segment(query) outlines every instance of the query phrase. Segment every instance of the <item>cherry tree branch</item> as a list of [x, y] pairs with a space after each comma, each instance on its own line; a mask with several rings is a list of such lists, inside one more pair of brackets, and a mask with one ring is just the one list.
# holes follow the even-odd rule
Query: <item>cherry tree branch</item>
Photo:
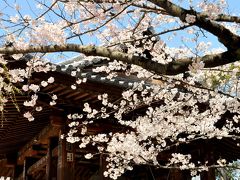
[[234, 34], [229, 30], [223, 26], [211, 20], [206, 18], [206, 16], [193, 10], [188, 10], [181, 7], [167, 0], [149, 0], [149, 1], [158, 6], [166, 10], [167, 13], [172, 16], [180, 18], [181, 21], [186, 22], [186, 18], [187, 14], [192, 15], [196, 17], [196, 21], [193, 24], [209, 32], [218, 37], [219, 41], [223, 44], [229, 49], [238, 49], [236, 48], [240, 46], [240, 38], [238, 35]]
[[234, 16], [223, 14], [218, 15], [214, 20], [216, 21], [223, 22], [229, 22], [240, 23], [240, 17], [236, 16]]
[[124, 41], [118, 43], [114, 43], [107, 46], [109, 47], [111, 47], [124, 43], [129, 43], [138, 41], [143, 40], [145, 39], [154, 37], [166, 34], [172, 32], [183, 30], [187, 28], [193, 26], [191, 25], [186, 25], [178, 27], [171, 29], [170, 29], [160, 32], [147, 36], [135, 39], [132, 39]]
[[138, 65], [145, 69], [160, 75], [176, 75], [180, 73], [183, 73], [187, 71], [190, 64], [195, 60], [201, 61], [205, 64], [205, 68], [210, 68], [219, 66], [234, 62], [240, 60], [240, 49], [235, 51], [228, 51], [218, 54], [206, 55], [202, 57], [197, 58], [189, 58], [179, 59], [175, 61], [165, 64], [159, 63], [145, 58], [141, 56], [136, 56], [132, 54], [129, 54], [113, 50], [109, 48], [103, 47], [91, 46], [93, 45], [84, 46], [76, 44], [66, 44], [62, 45], [38, 46], [31, 46], [26, 49], [17, 49], [13, 47], [7, 47], [0, 48], [0, 54], [5, 54], [9, 55], [14, 54], [39, 53], [63, 52], [69, 51], [82, 53], [88, 56], [100, 56], [105, 57], [110, 59], [110, 61], [117, 60], [121, 61], [125, 63]]
[[[240, 17], [236, 16], [234, 16], [223, 14], [219, 14], [214, 20], [214, 21], [227, 22], [231, 22], [240, 23]], [[151, 7], [144, 4], [139, 4], [135, 3], [133, 6], [145, 9], [147, 9], [151, 10], [155, 12], [160, 12], [162, 14], [167, 14], [169, 15], [172, 14], [167, 11], [165, 11], [166, 9], [160, 6], [161, 7], [160, 9], [156, 7]], [[99, 3], [116, 3], [119, 1], [113, 0], [95, 0], [92, 2]], [[162, 1], [163, 2], [167, 0], [153, 0], [155, 1], [149, 0], [151, 2], [155, 4], [155, 5], [159, 5], [154, 2], [158, 1]], [[206, 18], [209, 17], [205, 14], [204, 13], [200, 13], [201, 16]], [[69, 0], [59, 0], [59, 2], [63, 2], [64, 3], [69, 2]], [[80, 2], [84, 2], [84, 0], [77, 0]], [[182, 7], [181, 9], [183, 9]]]

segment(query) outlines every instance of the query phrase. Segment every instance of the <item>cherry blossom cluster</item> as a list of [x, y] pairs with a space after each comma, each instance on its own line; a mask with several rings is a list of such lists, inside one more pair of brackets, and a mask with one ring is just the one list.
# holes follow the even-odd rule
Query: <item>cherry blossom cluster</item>
[[[237, 98], [224, 96], [217, 92], [193, 87], [189, 85], [184, 89], [175, 88], [181, 81], [171, 81], [171, 84], [166, 83], [161, 85], [152, 85], [151, 88], [142, 86], [145, 84], [136, 84], [134, 88], [123, 92], [119, 107], [116, 111], [114, 118], [119, 124], [130, 127], [135, 130], [127, 133], [99, 134], [95, 135], [86, 135], [79, 139], [81, 148], [85, 148], [89, 144], [93, 144], [97, 145], [101, 142], [107, 142], [107, 145], [99, 151], [110, 155], [107, 157], [108, 169], [104, 174], [114, 179], [120, 176], [127, 170], [132, 170], [132, 163], [137, 164], [144, 164], [151, 163], [158, 166], [157, 155], [167, 149], [172, 145], [168, 143], [169, 139], [173, 144], [185, 143], [193, 141], [197, 139], [229, 137], [231, 132], [239, 132], [239, 128], [234, 128], [232, 121], [227, 121], [225, 125], [219, 129], [215, 125], [224, 113], [228, 111], [235, 113], [239, 112], [240, 104]], [[180, 169], [195, 169], [195, 165], [199, 171], [206, 170], [208, 165], [201, 166], [197, 165], [190, 161], [189, 155], [183, 155], [173, 154], [173, 157], [166, 166], [167, 167], [173, 164], [178, 165]], [[161, 101], [160, 106], [155, 108], [149, 107], [146, 111], [146, 115], [140, 116], [134, 120], [124, 119], [122, 118], [125, 113], [135, 109], [142, 104], [148, 105], [157, 100]], [[104, 106], [109, 105], [108, 95], [103, 95], [98, 98], [103, 101]], [[91, 115], [93, 111], [86, 103], [83, 111]], [[200, 105], [205, 106], [206, 102], [209, 106], [206, 110], [202, 111]], [[180, 134], [187, 134], [187, 137], [181, 137]], [[108, 137], [104, 140], [99, 138], [103, 136]], [[92, 121], [93, 116], [86, 116]], [[108, 106], [104, 111], [108, 110], [112, 106]], [[94, 155], [88, 155], [85, 157], [90, 158]], [[236, 122], [239, 117], [234, 117]], [[137, 91], [143, 92], [140, 95]], [[181, 165], [177, 164], [181, 161]], [[192, 174], [196, 174], [195, 170]], [[153, 142], [158, 142], [157, 144]]]
[[[122, 91], [117, 100], [112, 98], [112, 93], [105, 93], [98, 95], [99, 106], [94, 106], [89, 102], [82, 103], [83, 107], [81, 111], [68, 115], [69, 125], [69, 132], [62, 137], [71, 143], [79, 143], [79, 148], [96, 147], [96, 153], [87, 153], [84, 158], [89, 159], [101, 155], [106, 156], [107, 166], [104, 176], [116, 179], [128, 170], [132, 170], [134, 165], [147, 164], [162, 168], [178, 168], [182, 170], [190, 169], [193, 175], [204, 170], [208, 170], [209, 165], [205, 162], [199, 164], [192, 162], [193, 157], [189, 154], [184, 154], [180, 152], [171, 153], [171, 157], [164, 165], [159, 163], [158, 156], [161, 153], [183, 144], [187, 144], [201, 139], [226, 138], [239, 139], [238, 135], [240, 131], [238, 126], [240, 105], [239, 94], [240, 89], [239, 84], [240, 67], [239, 62], [213, 68], [205, 68], [206, 64], [200, 59], [205, 55], [223, 52], [226, 48], [221, 46], [213, 48], [215, 43], [208, 42], [211, 34], [196, 26], [199, 16], [210, 22], [215, 22], [214, 27], [222, 25], [235, 34], [239, 34], [240, 27], [238, 23], [220, 22], [216, 20], [224, 14], [229, 15], [227, 0], [207, 0], [197, 1], [191, 0], [185, 1], [181, 0], [169, 1], [177, 4], [181, 4], [189, 10], [180, 18], [175, 17], [176, 13], [170, 13], [147, 0], [103, 0], [103, 2], [71, 0], [67, 1], [39, 1], [35, 15], [22, 14], [20, 5], [12, 6], [17, 14], [6, 15], [0, 11], [0, 24], [5, 42], [1, 42], [3, 47], [7, 49], [15, 48], [21, 50], [33, 49], [32, 57], [27, 60], [25, 68], [8, 69], [8, 63], [12, 61], [11, 58], [0, 56], [0, 111], [4, 113], [4, 106], [9, 100], [13, 101], [15, 93], [23, 93], [29, 97], [23, 104], [27, 110], [22, 115], [30, 121], [34, 121], [34, 113], [44, 109], [38, 103], [40, 92], [50, 84], [54, 83], [55, 79], [50, 76], [38, 83], [30, 83], [33, 73], [46, 73], [56, 70], [56, 67], [44, 60], [44, 54], [35, 54], [34, 47], [38, 47], [42, 50], [52, 48], [70, 43], [85, 45], [93, 44], [107, 47], [109, 52], [129, 53], [129, 57], [140, 57], [141, 61], [137, 63], [144, 67], [133, 64], [129, 64], [107, 57], [110, 62], [92, 69], [93, 73], [104, 74], [110, 80], [118, 76], [125, 76], [133, 79], [135, 83], [129, 83], [129, 87]], [[165, 76], [143, 68], [148, 67], [151, 62], [157, 62], [163, 65], [170, 65], [176, 63], [173, 69], [191, 59], [190, 65], [185, 69], [185, 73], [174, 76]], [[70, 73], [72, 77], [76, 77], [76, 82], [70, 86], [74, 90], [87, 82], [87, 78], [78, 77], [81, 70], [78, 68]], [[112, 123], [113, 128], [95, 133], [90, 132], [93, 125], [99, 122]], [[55, 106], [58, 102], [58, 95], [50, 92], [46, 95], [50, 98], [49, 106]], [[233, 117], [225, 121], [220, 127], [218, 123], [227, 112], [232, 113]], [[224, 158], [213, 162], [220, 167], [225, 166], [229, 163]], [[15, 60], [24, 59], [25, 55], [18, 52], [12, 56]]]

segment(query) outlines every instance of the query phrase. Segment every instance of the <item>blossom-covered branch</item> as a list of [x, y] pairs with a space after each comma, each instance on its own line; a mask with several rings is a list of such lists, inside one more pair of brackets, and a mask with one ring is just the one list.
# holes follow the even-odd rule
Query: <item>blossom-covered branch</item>
[[234, 51], [228, 51], [218, 54], [206, 55], [202, 57], [198, 58], [191, 58], [179, 59], [166, 64], [162, 64], [145, 58], [141, 56], [137, 56], [133, 54], [129, 54], [117, 51], [107, 48], [103, 47], [91, 46], [84, 46], [73, 44], [65, 44], [67, 45], [62, 45], [40, 46], [31, 46], [27, 49], [5, 48], [0, 48], [0, 53], [3, 54], [10, 54], [8, 55], [14, 54], [37, 53], [37, 52], [41, 53], [62, 52], [66, 51], [78, 52], [84, 54], [88, 56], [100, 56], [108, 58], [112, 61], [117, 60], [121, 61], [125, 63], [138, 65], [145, 69], [146, 69], [157, 74], [170, 75], [174, 75], [188, 71], [189, 65], [191, 65], [194, 60], [200, 61], [204, 63], [206, 68], [210, 68], [224, 65], [240, 60], [240, 50]]
[[240, 37], [235, 34], [233, 34], [230, 30], [219, 24], [213, 21], [207, 17], [202, 14], [195, 12], [197, 11], [191, 10], [187, 10], [167, 0], [150, 0], [150, 2], [151, 2], [166, 10], [169, 14], [173, 16], [178, 17], [184, 22], [187, 22], [187, 16], [191, 15], [194, 19], [191, 23], [201, 28], [202, 28], [218, 37], [219, 41], [225, 45], [228, 48], [236, 49], [240, 44]]

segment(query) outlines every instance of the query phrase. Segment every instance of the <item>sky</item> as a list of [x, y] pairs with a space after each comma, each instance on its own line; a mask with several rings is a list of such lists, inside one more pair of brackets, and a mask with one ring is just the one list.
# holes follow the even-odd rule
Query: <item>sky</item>
[[[9, 15], [13, 16], [17, 13], [14, 10], [14, 5], [17, 4], [20, 6], [21, 15], [23, 16], [27, 14], [34, 16], [40, 12], [41, 10], [37, 8], [36, 7], [37, 1], [33, 0], [0, 0], [1, 1], [0, 6], [0, 12], [3, 12]], [[236, 15], [240, 15], [240, 5], [239, 7], [240, 0], [228, 0], [229, 12], [231, 13], [235, 11]], [[218, 41], [216, 37], [209, 35], [208, 34], [207, 38], [202, 38], [198, 40], [203, 41], [208, 41], [212, 43], [212, 48], [220, 48], [218, 47], [224, 48]], [[167, 44], [171, 47], [177, 47], [182, 46], [182, 42], [180, 36], [178, 36], [180, 38], [175, 38], [171, 41]], [[82, 38], [83, 42], [87, 44], [91, 41], [96, 42], [97, 45], [99, 41], [93, 39], [88, 36], [83, 36]], [[64, 53], [65, 58], [68, 59], [79, 54], [74, 53]], [[59, 61], [56, 59], [62, 58], [62, 56], [57, 55], [57, 56], [53, 55], [51, 55], [55, 62]], [[180, 4], [186, 8], [190, 8], [186, 5], [188, 5], [187, 0], [182, 0], [184, 1]], [[181, 36], [190, 36], [186, 33], [180, 32], [176, 32], [182, 35]], [[168, 35], [164, 35], [160, 37], [164, 40], [168, 38]], [[0, 28], [0, 37], [3, 32]], [[178, 2], [179, 4], [179, 0], [175, 0], [172, 2]], [[53, 1], [47, 0], [44, 1], [47, 2], [51, 2]], [[192, 1], [194, 2], [198, 2], [200, 1], [194, 0]], [[51, 15], [48, 17], [52, 19], [52, 16]], [[76, 41], [71, 41], [74, 43], [75, 42], [80, 43]], [[218, 0], [212, 0], [213, 2], [215, 1], [216, 2]], [[3, 40], [4, 39], [0, 38], [0, 43], [2, 39]], [[190, 43], [188, 46], [192, 46]]]

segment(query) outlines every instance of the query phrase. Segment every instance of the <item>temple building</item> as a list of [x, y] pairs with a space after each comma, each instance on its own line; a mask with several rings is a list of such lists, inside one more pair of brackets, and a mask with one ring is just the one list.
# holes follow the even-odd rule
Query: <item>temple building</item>
[[[51, 75], [55, 79], [54, 83], [42, 88], [38, 95], [38, 99], [37, 103], [43, 107], [42, 111], [34, 112], [34, 121], [30, 122], [22, 115], [28, 109], [22, 103], [28, 99], [29, 94], [16, 94], [14, 102], [10, 100], [7, 104], [2, 115], [0, 130], [0, 176], [18, 180], [99, 180], [108, 179], [103, 176], [105, 165], [104, 157], [100, 155], [91, 159], [87, 159], [83, 156], [89, 152], [95, 153], [96, 149], [90, 148], [80, 149], [77, 143], [73, 145], [60, 136], [68, 132], [68, 120], [67, 115], [76, 112], [82, 112], [83, 105], [86, 101], [94, 107], [98, 107], [101, 103], [97, 98], [99, 94], [108, 93], [111, 99], [115, 100], [121, 97], [122, 91], [133, 86], [134, 82], [140, 81], [133, 77], [122, 75], [108, 79], [106, 74], [102, 73], [93, 73], [92, 68], [101, 65], [105, 60], [96, 58], [90, 61], [78, 57], [60, 64], [56, 65], [56, 71], [36, 73], [30, 78], [30, 83], [39, 84], [43, 81], [46, 81]], [[178, 150], [191, 153], [195, 159], [214, 161], [220, 156], [230, 161], [237, 160], [240, 156], [240, 149], [233, 140], [225, 139], [220, 140], [215, 139], [211, 140], [200, 140], [190, 144], [179, 146]], [[127, 171], [123, 176], [118, 179], [123, 180], [132, 179], [141, 180], [150, 180], [154, 179], [159, 180], [184, 180], [191, 179], [189, 171], [180, 171], [176, 169], [159, 169], [145, 165], [140, 166], [136, 166], [133, 171]], [[88, 128], [88, 134], [95, 134], [101, 132], [106, 132], [110, 129], [116, 132], [122, 129], [110, 119], [94, 124]], [[215, 169], [209, 169], [209, 171], [201, 174], [201, 179], [206, 180], [211, 180], [215, 179]], [[26, 63], [25, 58], [18, 61], [9, 63], [10, 68], [24, 67]], [[166, 161], [171, 153], [177, 151], [174, 148], [159, 155], [159, 161]], [[76, 83], [76, 77], [83, 79], [86, 78], [87, 82], [80, 85], [75, 89], [70, 87]], [[53, 106], [49, 105], [52, 93], [58, 96], [57, 104]], [[231, 117], [231, 115], [227, 114], [225, 118]], [[76, 75], [73, 75], [73, 70]]]

